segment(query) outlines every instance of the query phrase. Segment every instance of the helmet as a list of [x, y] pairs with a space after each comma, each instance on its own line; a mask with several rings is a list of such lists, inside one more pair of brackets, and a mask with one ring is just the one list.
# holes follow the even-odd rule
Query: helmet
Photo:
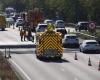
[[49, 31], [53, 31], [54, 27], [55, 26], [51, 23], [49, 23], [47, 29]]

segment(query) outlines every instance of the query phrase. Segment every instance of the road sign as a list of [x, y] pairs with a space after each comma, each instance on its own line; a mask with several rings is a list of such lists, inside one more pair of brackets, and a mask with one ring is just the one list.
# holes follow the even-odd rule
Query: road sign
[[94, 29], [96, 28], [96, 24], [94, 22], [90, 22], [89, 24], [89, 28], [93, 30]]

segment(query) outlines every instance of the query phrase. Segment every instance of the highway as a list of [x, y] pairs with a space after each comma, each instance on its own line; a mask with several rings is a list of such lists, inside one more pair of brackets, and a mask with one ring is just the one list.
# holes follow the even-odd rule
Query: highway
[[[25, 80], [100, 80], [100, 71], [98, 71], [100, 58], [100, 54], [85, 54], [80, 52], [79, 49], [69, 49], [71, 48], [64, 49], [64, 53], [62, 59], [63, 60], [38, 60], [35, 55], [35, 51], [34, 53], [35, 48], [31, 49], [11, 49], [11, 56], [12, 56], [10, 60], [9, 58], [9, 61], [11, 64], [24, 79]], [[21, 42], [20, 39], [19, 33], [18, 29], [16, 29], [8, 28], [7, 31], [0, 31], [0, 42], [18, 42], [23, 43], [25, 42]], [[88, 62], [90, 56], [92, 66], [88, 66]], [[78, 60], [74, 60], [75, 56], [75, 52], [77, 55]], [[26, 41], [26, 43], [30, 42], [31, 41]], [[72, 32], [74, 30], [73, 28]], [[3, 51], [5, 50], [0, 50]]]

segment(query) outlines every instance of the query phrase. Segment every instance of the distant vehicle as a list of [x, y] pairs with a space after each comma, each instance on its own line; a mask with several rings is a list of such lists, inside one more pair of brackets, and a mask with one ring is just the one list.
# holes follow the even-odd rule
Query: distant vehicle
[[78, 22], [75, 28], [76, 31], [80, 30], [78, 31], [84, 30], [88, 30], [89, 24], [89, 22], [83, 21], [82, 22]]
[[92, 51], [99, 52], [100, 52], [100, 46], [96, 40], [85, 40], [81, 43], [80, 48], [80, 52], [85, 52], [83, 53], [91, 51], [94, 52]]
[[66, 34], [64, 37], [63, 42], [63, 46], [66, 47], [79, 47], [79, 40], [76, 34]]
[[24, 26], [24, 22], [23, 19], [17, 19], [15, 24], [17, 28], [19, 26]]
[[6, 20], [5, 15], [4, 17], [1, 13], [0, 16], [0, 27], [2, 31], [4, 31], [6, 27]]
[[13, 16], [16, 11], [13, 7], [7, 7], [6, 9], [5, 7], [5, 12], [7, 15], [7, 17]]
[[54, 24], [54, 21], [50, 19], [48, 19], [44, 20], [45, 25], [46, 24], [50, 24], [48, 23]]
[[36, 33], [36, 37], [37, 35], [38, 37], [36, 41], [37, 42], [36, 45], [37, 45], [36, 49], [35, 53], [36, 51], [36, 57], [40, 59], [52, 59], [50, 58], [57, 59], [61, 59], [62, 55], [63, 57], [63, 52], [62, 41], [61, 34], [56, 32], [50, 29], [52, 28], [49, 26], [46, 31], [38, 35]]
[[57, 32], [60, 32], [62, 35], [62, 39], [66, 33], [67, 35], [67, 30], [64, 28], [55, 28], [56, 33]]
[[7, 24], [12, 25], [14, 25], [14, 19], [9, 17], [10, 18], [6, 18], [6, 20]]
[[47, 24], [41, 23], [39, 23], [36, 28], [36, 32], [45, 32], [45, 31], [47, 28]]
[[55, 25], [56, 28], [65, 28], [65, 24], [63, 20], [56, 20], [54, 25]]

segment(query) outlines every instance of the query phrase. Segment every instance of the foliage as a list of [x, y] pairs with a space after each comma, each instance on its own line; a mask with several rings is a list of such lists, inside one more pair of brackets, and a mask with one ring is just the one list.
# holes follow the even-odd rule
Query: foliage
[[99, 21], [100, 15], [100, 0], [0, 0], [0, 7], [3, 11], [6, 7], [10, 6], [14, 7], [18, 12], [25, 10], [33, 9], [34, 7], [38, 7], [43, 10], [45, 17], [56, 19], [62, 19], [66, 21], [67, 22], [75, 22], [80, 21], [91, 20], [96, 21], [99, 25], [100, 23], [100, 19]]

